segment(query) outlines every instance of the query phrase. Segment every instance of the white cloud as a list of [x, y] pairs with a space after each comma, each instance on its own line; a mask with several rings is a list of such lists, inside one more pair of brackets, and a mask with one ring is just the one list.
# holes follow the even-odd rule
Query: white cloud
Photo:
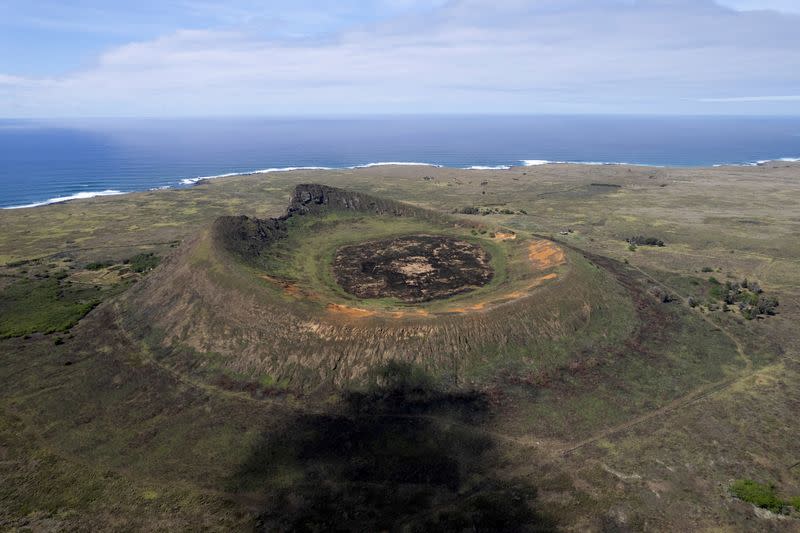
[[784, 95], [782, 96], [752, 96], [730, 97], [706, 98], [699, 99], [703, 102], [718, 103], [748, 103], [771, 102], [800, 102], [800, 95]]
[[[721, 8], [709, 0], [547, 0], [525, 1], [455, 0], [425, 15], [403, 16], [343, 33], [324, 41], [276, 41], [254, 36], [251, 31], [177, 31], [163, 37], [108, 50], [91, 68], [32, 86], [29, 80], [0, 79], [0, 114], [73, 115], [165, 114], [178, 115], [387, 112], [703, 112], [721, 91], [727, 94], [792, 94], [800, 85], [800, 38], [796, 17], [772, 12], [739, 12]], [[795, 99], [737, 99], [727, 102], [794, 105]]]
[[720, 4], [739, 10], [747, 10], [751, 11], [766, 10], [771, 10], [789, 13], [800, 13], [800, 2], [797, 0], [719, 0]]

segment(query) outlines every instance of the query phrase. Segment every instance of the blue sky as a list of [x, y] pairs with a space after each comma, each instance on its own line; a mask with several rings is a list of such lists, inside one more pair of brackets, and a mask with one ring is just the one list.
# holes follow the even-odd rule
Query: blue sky
[[369, 1], [141, 0], [136, 2], [99, 0], [0, 0], [0, 117], [275, 115], [377, 113], [606, 113], [771, 114], [800, 115], [800, 0], [381, 0]]

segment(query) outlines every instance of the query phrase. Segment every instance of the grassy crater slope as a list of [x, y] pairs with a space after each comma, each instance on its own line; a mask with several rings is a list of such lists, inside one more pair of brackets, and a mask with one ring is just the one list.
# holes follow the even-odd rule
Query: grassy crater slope
[[[582, 344], [600, 346], [622, 341], [632, 330], [633, 306], [615, 280], [577, 254], [566, 253], [551, 243], [520, 234], [506, 234], [401, 203], [322, 186], [303, 185], [296, 188], [286, 216], [266, 221], [244, 217], [223, 217], [191, 239], [155, 273], [129, 293], [118, 306], [125, 326], [168, 363], [206, 378], [221, 372], [239, 378], [306, 391], [322, 385], [339, 385], [361, 379], [371, 366], [394, 359], [416, 363], [453, 385], [490, 376], [495, 365], [512, 359], [527, 368], [538, 369], [560, 364]], [[408, 304], [393, 298], [359, 299], [344, 291], [335, 281], [331, 267], [336, 251], [346, 245], [397, 236], [417, 234], [447, 235], [469, 241], [489, 251], [494, 275], [488, 284], [444, 300]]]

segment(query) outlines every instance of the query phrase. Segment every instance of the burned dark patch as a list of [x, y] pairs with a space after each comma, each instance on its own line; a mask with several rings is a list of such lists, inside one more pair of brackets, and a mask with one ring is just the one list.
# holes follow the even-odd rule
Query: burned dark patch
[[338, 251], [332, 264], [336, 281], [349, 293], [363, 299], [392, 297], [408, 303], [416, 303], [445, 298], [473, 290], [490, 282], [494, 276], [490, 263], [490, 254], [477, 244], [449, 237], [448, 236], [408, 236], [347, 246]]

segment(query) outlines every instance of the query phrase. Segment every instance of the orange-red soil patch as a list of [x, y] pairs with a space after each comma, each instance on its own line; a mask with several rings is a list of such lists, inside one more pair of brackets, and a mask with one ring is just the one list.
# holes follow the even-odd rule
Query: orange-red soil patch
[[545, 269], [555, 267], [563, 264], [567, 261], [563, 250], [553, 243], [545, 240], [533, 241], [529, 246], [529, 258], [534, 267], [538, 269]]

